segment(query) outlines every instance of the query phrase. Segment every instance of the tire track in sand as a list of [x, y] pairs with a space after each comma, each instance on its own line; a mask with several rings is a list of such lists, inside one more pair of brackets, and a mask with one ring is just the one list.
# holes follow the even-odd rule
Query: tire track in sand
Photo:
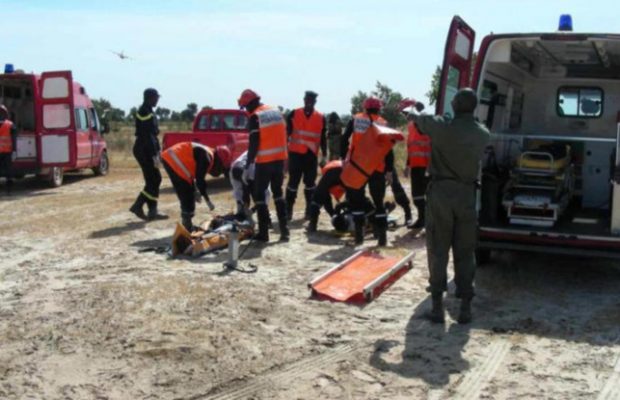
[[449, 398], [457, 398], [463, 400], [471, 400], [478, 399], [481, 391], [484, 387], [492, 378], [497, 371], [503, 360], [509, 352], [511, 345], [509, 341], [501, 338], [490, 345], [488, 355], [482, 363], [466, 373], [463, 379], [457, 387], [450, 394]]
[[241, 382], [231, 388], [222, 390], [215, 394], [198, 395], [190, 398], [192, 400], [225, 400], [246, 399], [254, 395], [274, 387], [289, 384], [300, 378], [313, 375], [321, 371], [326, 366], [348, 358], [357, 349], [351, 345], [345, 344], [315, 356], [311, 356], [281, 367], [250, 380], [246, 382]]
[[618, 354], [616, 358], [614, 368], [605, 385], [596, 400], [615, 400], [620, 399], [620, 354]]

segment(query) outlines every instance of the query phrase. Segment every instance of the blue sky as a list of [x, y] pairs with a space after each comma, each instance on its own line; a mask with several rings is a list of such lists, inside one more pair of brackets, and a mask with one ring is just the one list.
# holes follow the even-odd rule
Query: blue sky
[[[2, 63], [12, 62], [16, 68], [37, 72], [69, 68], [93, 98], [103, 97], [125, 110], [140, 103], [142, 90], [149, 86], [156, 87], [162, 94], [160, 105], [178, 111], [190, 102], [217, 107], [236, 107], [236, 98], [245, 87], [253, 88], [262, 95], [264, 102], [289, 108], [300, 106], [304, 90], [311, 89], [320, 93], [317, 108], [324, 111], [349, 112], [350, 97], [359, 90], [370, 91], [378, 80], [406, 95], [424, 100], [434, 69], [442, 61], [446, 32], [453, 15], [458, 14], [476, 30], [478, 43], [483, 36], [490, 33], [555, 31], [560, 13], [572, 13], [576, 32], [620, 32], [615, 1], [534, 0], [447, 0], [434, 2], [413, 0], [355, 1], [316, 0], [307, 2], [276, 0], [246, 1], [128, 1], [0, 0], [3, 18]], [[122, 51], [135, 59], [122, 61], [109, 50]]]

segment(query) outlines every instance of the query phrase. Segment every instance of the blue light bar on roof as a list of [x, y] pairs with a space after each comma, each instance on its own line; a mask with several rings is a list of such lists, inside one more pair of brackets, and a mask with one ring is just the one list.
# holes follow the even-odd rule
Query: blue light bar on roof
[[573, 25], [572, 18], [570, 14], [564, 14], [560, 16], [558, 31], [573, 31]]

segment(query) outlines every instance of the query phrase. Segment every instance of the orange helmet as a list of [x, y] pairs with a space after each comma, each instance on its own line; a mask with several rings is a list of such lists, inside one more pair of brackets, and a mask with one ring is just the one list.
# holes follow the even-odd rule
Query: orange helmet
[[383, 102], [379, 99], [375, 97], [369, 97], [364, 100], [363, 104], [363, 108], [366, 110], [371, 109], [381, 109], [383, 105]]
[[238, 105], [241, 107], [245, 107], [251, 102], [256, 99], [260, 99], [260, 97], [257, 93], [250, 89], [245, 89], [241, 94], [238, 100]]
[[219, 159], [221, 164], [226, 168], [230, 166], [232, 159], [231, 161], [232, 156], [229, 148], [225, 146], [217, 146], [215, 150], [216, 155]]

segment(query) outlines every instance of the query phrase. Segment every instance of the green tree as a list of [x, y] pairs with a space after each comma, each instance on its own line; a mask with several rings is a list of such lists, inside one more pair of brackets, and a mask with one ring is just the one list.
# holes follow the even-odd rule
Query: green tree
[[[399, 106], [403, 98], [402, 94], [393, 90], [388, 86], [377, 81], [374, 89], [369, 95], [379, 98], [383, 103], [383, 107], [381, 114], [386, 120], [390, 126], [399, 127], [405, 124], [406, 120], [400, 111]], [[369, 97], [367, 93], [359, 91], [351, 98], [352, 114], [353, 114], [363, 111], [363, 106], [362, 105], [365, 99]]]
[[126, 120], [131, 122], [132, 121], [134, 120], [135, 116], [136, 115], [138, 111], [137, 107], [132, 107], [127, 115]]
[[160, 121], [166, 121], [170, 117], [171, 111], [170, 109], [162, 107], [158, 107], [155, 111], [155, 113]]
[[198, 111], [198, 107], [196, 103], [189, 103], [184, 110], [180, 113], [182, 122], [183, 121], [187, 121], [189, 122], [193, 121]]
[[122, 121], [125, 117], [125, 111], [119, 108], [113, 106], [108, 100], [103, 98], [97, 99], [92, 99], [93, 105], [98, 115], [101, 120], [114, 121]]

